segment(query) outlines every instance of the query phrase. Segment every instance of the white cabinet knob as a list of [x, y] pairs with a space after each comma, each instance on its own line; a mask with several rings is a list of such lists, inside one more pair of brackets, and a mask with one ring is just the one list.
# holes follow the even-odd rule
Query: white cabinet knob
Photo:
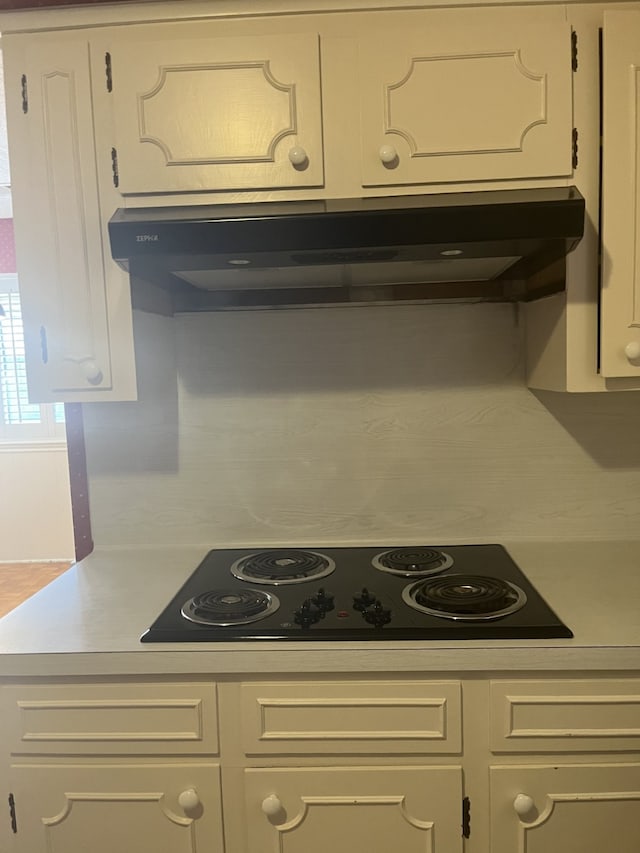
[[379, 150], [379, 156], [382, 163], [389, 165], [394, 164], [398, 159], [398, 155], [397, 151], [395, 147], [391, 145], [382, 145]]
[[519, 816], [523, 817], [531, 813], [535, 806], [534, 800], [528, 794], [519, 793], [515, 798], [513, 804], [514, 810]]
[[81, 368], [85, 377], [90, 384], [96, 385], [102, 383], [103, 375], [101, 370], [97, 363], [92, 359], [87, 359], [81, 363]]
[[632, 341], [627, 344], [624, 349], [625, 354], [628, 360], [632, 362], [640, 360], [640, 342], [636, 341]]
[[288, 153], [288, 157], [291, 163], [295, 167], [304, 167], [308, 162], [308, 156], [306, 150], [300, 146], [293, 146]]
[[275, 794], [271, 794], [263, 800], [261, 807], [264, 814], [269, 817], [273, 817], [279, 814], [282, 810], [282, 803]]
[[200, 799], [196, 790], [192, 788], [191, 789], [187, 789], [181, 792], [178, 797], [178, 802], [181, 808], [185, 811], [191, 811], [197, 808], [200, 804]]

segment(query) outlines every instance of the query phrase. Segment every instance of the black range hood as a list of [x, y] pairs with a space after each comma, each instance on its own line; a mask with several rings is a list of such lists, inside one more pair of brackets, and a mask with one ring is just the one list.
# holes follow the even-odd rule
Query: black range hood
[[563, 288], [563, 274], [552, 276], [536, 275], [561, 259], [579, 243], [584, 231], [584, 200], [575, 187], [560, 187], [394, 197], [131, 209], [118, 209], [108, 224], [113, 256], [132, 276], [166, 286], [172, 292], [175, 310], [219, 310], [239, 308], [454, 299], [528, 300]]

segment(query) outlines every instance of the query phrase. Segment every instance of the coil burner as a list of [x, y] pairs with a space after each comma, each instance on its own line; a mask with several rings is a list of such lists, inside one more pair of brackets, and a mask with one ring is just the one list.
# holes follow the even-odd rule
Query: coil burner
[[261, 590], [249, 589], [240, 589], [226, 590], [222, 589], [205, 592], [190, 599], [182, 606], [181, 612], [183, 617], [192, 622], [204, 625], [219, 626], [229, 626], [242, 625], [258, 621], [268, 616], [278, 610], [280, 603], [277, 597]]
[[433, 548], [425, 547], [417, 547], [413, 548], [398, 548], [377, 554], [372, 560], [372, 565], [380, 571], [395, 575], [407, 577], [424, 577], [440, 573], [449, 568], [453, 565], [453, 559], [449, 554]]
[[514, 584], [498, 578], [475, 575], [451, 574], [447, 576], [421, 580], [408, 586], [403, 590], [402, 597], [405, 602], [416, 610], [434, 616], [457, 621], [472, 621], [495, 620], [520, 610], [525, 605], [527, 598], [523, 590]]
[[318, 552], [302, 550], [286, 549], [276, 549], [251, 554], [236, 561], [232, 564], [230, 570], [232, 575], [238, 579], [250, 581], [257, 584], [278, 585], [302, 583], [322, 578], [332, 573], [335, 569], [335, 562], [330, 558]]

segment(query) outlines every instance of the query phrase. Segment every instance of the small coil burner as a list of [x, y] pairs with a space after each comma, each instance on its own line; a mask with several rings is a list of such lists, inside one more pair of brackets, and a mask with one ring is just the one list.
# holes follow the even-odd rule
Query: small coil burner
[[519, 610], [525, 605], [527, 598], [523, 590], [510, 582], [497, 578], [474, 575], [451, 574], [445, 577], [422, 580], [410, 585], [403, 590], [402, 597], [404, 601], [416, 610], [438, 617], [459, 621], [472, 621], [495, 620]]
[[399, 548], [383, 552], [375, 556], [372, 560], [372, 564], [377, 570], [392, 574], [407, 577], [428, 576], [440, 573], [454, 564], [451, 556], [437, 549], [425, 547]]
[[219, 626], [228, 626], [241, 625], [258, 621], [278, 610], [280, 603], [276, 597], [261, 590], [248, 589], [238, 590], [214, 590], [203, 593], [188, 600], [182, 607], [181, 612], [183, 617], [192, 622], [204, 625]]
[[230, 570], [232, 575], [238, 579], [251, 581], [260, 584], [278, 585], [302, 583], [322, 578], [332, 573], [335, 569], [335, 562], [327, 556], [317, 552], [301, 550], [283, 549], [275, 549], [251, 554], [236, 561], [232, 564]]

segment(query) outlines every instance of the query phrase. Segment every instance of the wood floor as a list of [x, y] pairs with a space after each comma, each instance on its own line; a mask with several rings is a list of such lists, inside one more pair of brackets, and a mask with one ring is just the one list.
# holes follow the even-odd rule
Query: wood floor
[[0, 618], [6, 614], [64, 572], [70, 566], [70, 562], [31, 562], [29, 563], [0, 563]]

